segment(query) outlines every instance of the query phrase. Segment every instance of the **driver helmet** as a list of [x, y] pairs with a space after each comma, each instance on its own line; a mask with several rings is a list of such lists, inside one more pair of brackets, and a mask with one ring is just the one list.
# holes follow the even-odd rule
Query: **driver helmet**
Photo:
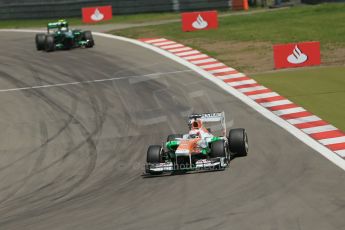
[[202, 121], [199, 119], [194, 119], [191, 123], [191, 129], [200, 129], [202, 126]]

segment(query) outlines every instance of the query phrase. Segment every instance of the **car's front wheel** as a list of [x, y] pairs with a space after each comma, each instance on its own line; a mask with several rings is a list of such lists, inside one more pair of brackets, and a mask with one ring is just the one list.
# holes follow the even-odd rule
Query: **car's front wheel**
[[54, 36], [52, 35], [47, 35], [45, 39], [45, 50], [46, 52], [50, 52], [55, 50], [55, 45]]
[[85, 31], [84, 34], [84, 39], [89, 42], [87, 44], [85, 47], [88, 48], [92, 48], [95, 44], [91, 31]]

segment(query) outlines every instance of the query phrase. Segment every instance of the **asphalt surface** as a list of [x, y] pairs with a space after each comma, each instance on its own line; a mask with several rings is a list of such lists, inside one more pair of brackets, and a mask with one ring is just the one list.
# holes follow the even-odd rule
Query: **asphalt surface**
[[[94, 48], [48, 53], [35, 51], [33, 33], [1, 32], [0, 37], [0, 136], [0, 229], [12, 230], [55, 230], [172, 229], [264, 229], [345, 229], [345, 173], [316, 152], [233, 97], [195, 73], [151, 51], [124, 42], [98, 37]], [[148, 178], [142, 176], [148, 144], [159, 144], [171, 133], [187, 132], [186, 115], [192, 112], [209, 112], [226, 111], [228, 127], [243, 127], [247, 129], [250, 143], [249, 157], [232, 160], [230, 169], [220, 172], [204, 173]], [[34, 86], [47, 86], [43, 88], [29, 88]], [[105, 81], [94, 80], [109, 79]]]

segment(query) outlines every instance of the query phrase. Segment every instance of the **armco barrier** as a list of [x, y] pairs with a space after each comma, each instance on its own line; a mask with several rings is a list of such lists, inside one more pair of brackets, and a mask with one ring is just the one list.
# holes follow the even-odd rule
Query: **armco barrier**
[[129, 14], [151, 12], [187, 11], [217, 9], [224, 9], [229, 8], [229, 0], [25, 0], [27, 1], [20, 0], [0, 0], [0, 19], [31, 19], [48, 18], [81, 17], [81, 8], [84, 7], [106, 5], [112, 5], [114, 15], [125, 14]]

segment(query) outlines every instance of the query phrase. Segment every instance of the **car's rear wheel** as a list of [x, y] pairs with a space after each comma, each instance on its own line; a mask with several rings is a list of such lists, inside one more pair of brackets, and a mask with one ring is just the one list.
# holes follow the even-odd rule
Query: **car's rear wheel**
[[36, 34], [35, 38], [36, 48], [38, 50], [44, 50], [45, 46], [46, 35], [41, 33], [40, 34]]
[[240, 128], [238, 129], [233, 129], [229, 131], [229, 137], [228, 135], [229, 145], [229, 149], [232, 154], [231, 155], [232, 158], [237, 157], [242, 157], [247, 156], [249, 148], [248, 141], [247, 133], [246, 133], [245, 129]]
[[84, 34], [84, 39], [89, 42], [87, 44], [85, 47], [88, 48], [92, 48], [95, 44], [91, 31], [85, 31]]
[[52, 35], [47, 35], [45, 41], [45, 51], [50, 52], [55, 50], [55, 45], [54, 36]]
[[169, 136], [168, 134], [167, 141], [167, 142], [172, 141], [177, 139], [175, 138], [181, 138], [184, 136], [181, 134], [170, 134]]

